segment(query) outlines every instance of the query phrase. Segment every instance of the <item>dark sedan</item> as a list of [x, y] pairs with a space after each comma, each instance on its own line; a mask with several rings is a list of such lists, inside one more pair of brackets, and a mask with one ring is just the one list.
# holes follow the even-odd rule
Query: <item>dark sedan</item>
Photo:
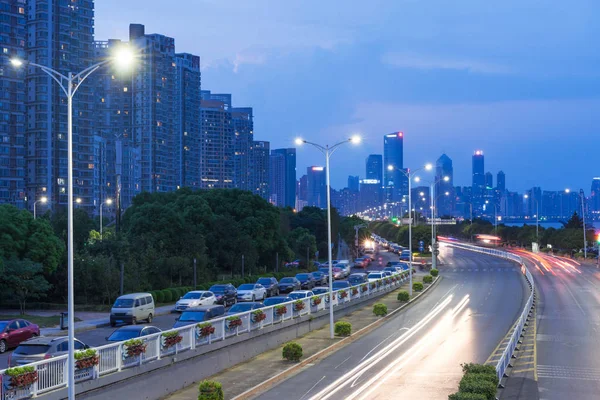
[[263, 303], [265, 307], [270, 306], [272, 306], [283, 303], [290, 302], [293, 300], [291, 297], [285, 296], [279, 296], [275, 297], [271, 297], [267, 299]]
[[294, 277], [285, 277], [287, 278], [282, 278], [279, 283], [279, 289], [280, 293], [289, 293], [295, 290], [300, 290], [301, 288], [301, 284], [299, 280]]
[[219, 285], [214, 285], [210, 287], [209, 291], [213, 293], [217, 299], [217, 303], [225, 306], [226, 307], [235, 304], [237, 301], [237, 289], [231, 284], [217, 284]]
[[267, 292], [267, 297], [270, 297], [279, 295], [279, 287], [277, 279], [273, 277], [263, 277], [258, 279], [257, 283], [262, 285], [262, 286], [266, 288]]
[[315, 285], [318, 286], [322, 285], [326, 285], [328, 281], [328, 275], [327, 275], [320, 271], [314, 271], [316, 272], [311, 272], [311, 274], [313, 277], [315, 281]]
[[349, 281], [337, 281], [333, 283], [333, 291], [334, 291], [351, 287], [351, 285]]
[[367, 275], [368, 274], [362, 273], [352, 273], [348, 278], [348, 282], [353, 286], [368, 282]]
[[106, 340], [110, 342], [117, 342], [124, 341], [149, 335], [161, 332], [159, 328], [152, 326], [148, 326], [132, 325], [122, 327], [114, 331]]
[[250, 311], [264, 307], [264, 304], [260, 302], [249, 302], [245, 303], [239, 303], [231, 307], [227, 313], [224, 315], [229, 316]]
[[40, 335], [40, 331], [39, 326], [23, 319], [16, 319], [14, 320], [10, 320], [0, 321], [0, 353], [4, 353], [7, 349], [17, 347], [20, 343], [29, 339]]
[[301, 282], [301, 289], [305, 289], [309, 290], [316, 286], [314, 277], [309, 273], [301, 273], [296, 275], [296, 279]]

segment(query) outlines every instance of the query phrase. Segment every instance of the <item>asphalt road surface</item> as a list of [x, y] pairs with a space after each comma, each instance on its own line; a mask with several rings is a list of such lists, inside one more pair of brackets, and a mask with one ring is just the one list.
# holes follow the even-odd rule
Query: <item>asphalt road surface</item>
[[515, 321], [526, 301], [527, 289], [518, 267], [510, 262], [484, 255], [445, 248], [442, 254], [445, 265], [440, 267], [443, 278], [437, 287], [422, 299], [368, 334], [314, 365], [310, 366], [257, 398], [267, 400], [293, 399], [297, 400], [346, 399], [447, 399], [448, 394], [455, 392], [462, 374], [460, 364], [464, 362], [484, 362], [493, 351]]

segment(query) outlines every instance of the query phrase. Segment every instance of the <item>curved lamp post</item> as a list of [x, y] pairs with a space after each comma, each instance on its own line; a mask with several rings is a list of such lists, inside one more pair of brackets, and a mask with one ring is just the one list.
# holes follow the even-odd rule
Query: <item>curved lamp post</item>
[[47, 203], [48, 199], [45, 195], [38, 200], [34, 202], [33, 207], [33, 214], [35, 220], [36, 218], [36, 204], [40, 202], [43, 204]]

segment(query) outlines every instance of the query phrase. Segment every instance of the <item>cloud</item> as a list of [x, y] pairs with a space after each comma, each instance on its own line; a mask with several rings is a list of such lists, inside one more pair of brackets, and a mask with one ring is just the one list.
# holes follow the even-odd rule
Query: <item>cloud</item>
[[238, 73], [240, 66], [245, 65], [263, 65], [266, 61], [266, 57], [264, 54], [254, 53], [237, 53], [233, 62], [233, 72]]
[[383, 55], [381, 59], [382, 63], [388, 65], [400, 68], [405, 68], [427, 70], [443, 69], [450, 70], [468, 71], [472, 73], [487, 74], [509, 74], [515, 72], [507, 66], [475, 60], [455, 58], [438, 57], [434, 56], [405, 53], [398, 53], [388, 52]]

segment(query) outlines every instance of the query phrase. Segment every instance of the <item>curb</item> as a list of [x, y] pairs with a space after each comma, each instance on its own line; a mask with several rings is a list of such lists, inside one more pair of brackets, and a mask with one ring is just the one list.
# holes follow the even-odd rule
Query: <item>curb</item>
[[321, 350], [313, 355], [294, 365], [263, 382], [232, 398], [232, 400], [249, 400], [271, 388], [284, 381], [296, 373], [300, 369], [307, 365], [326, 357], [363, 336], [371, 330], [381, 325], [392, 317], [396, 313], [410, 306], [429, 291], [432, 287], [436, 286], [441, 277], [439, 275], [427, 288], [407, 303], [403, 305], [376, 321], [360, 329], [350, 336], [340, 340], [332, 345]]

